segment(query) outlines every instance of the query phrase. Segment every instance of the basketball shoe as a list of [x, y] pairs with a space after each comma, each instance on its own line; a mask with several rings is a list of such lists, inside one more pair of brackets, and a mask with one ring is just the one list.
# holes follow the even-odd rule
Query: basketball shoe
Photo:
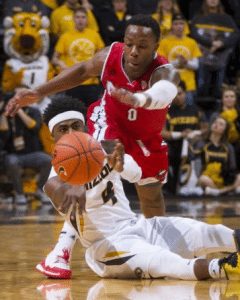
[[229, 256], [219, 260], [220, 269], [221, 267], [224, 271], [227, 279], [232, 280], [240, 280], [240, 229], [235, 229], [233, 234], [237, 250], [238, 251], [229, 255]]
[[36, 269], [43, 274], [49, 278], [58, 279], [70, 279], [72, 274], [70, 267], [69, 258], [70, 260], [70, 251], [66, 248], [62, 250], [62, 254], [55, 255], [54, 251], [50, 252], [46, 258], [46, 259], [41, 262], [41, 263], [37, 264]]

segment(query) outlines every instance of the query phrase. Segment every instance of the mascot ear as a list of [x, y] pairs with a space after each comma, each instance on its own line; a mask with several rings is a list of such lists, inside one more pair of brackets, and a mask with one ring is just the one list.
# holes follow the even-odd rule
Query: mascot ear
[[3, 25], [5, 29], [8, 29], [13, 27], [13, 18], [9, 16], [8, 16], [6, 17], [5, 17], [3, 21]]
[[49, 28], [50, 24], [49, 18], [45, 16], [42, 16], [41, 20], [41, 24], [42, 28], [46, 28], [45, 29]]

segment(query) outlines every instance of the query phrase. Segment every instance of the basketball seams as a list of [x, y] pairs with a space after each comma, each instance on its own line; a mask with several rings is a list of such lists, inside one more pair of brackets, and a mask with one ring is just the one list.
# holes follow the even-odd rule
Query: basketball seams
[[95, 153], [99, 151], [102, 152], [102, 149], [98, 148], [95, 148], [91, 151], [90, 152], [91, 156], [94, 161], [100, 165], [102, 165], [102, 162], [97, 159], [94, 155], [95, 154], [97, 154]]
[[90, 174], [90, 168], [89, 161], [87, 153], [91, 152], [93, 150], [89, 147], [89, 141], [91, 141], [91, 139], [88, 139], [88, 149], [91, 149], [91, 150], [86, 151], [82, 142], [80, 138], [74, 133], [73, 134], [77, 140], [80, 144], [82, 148], [82, 152], [81, 155], [84, 155], [87, 163], [86, 162], [87, 177], [89, 182]]

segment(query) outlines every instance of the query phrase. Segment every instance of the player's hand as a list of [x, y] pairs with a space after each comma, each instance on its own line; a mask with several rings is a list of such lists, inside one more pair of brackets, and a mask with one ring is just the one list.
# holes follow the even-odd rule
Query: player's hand
[[77, 210], [80, 215], [85, 211], [86, 195], [85, 188], [84, 186], [75, 185], [77, 186], [72, 186], [67, 184], [67, 188], [63, 191], [62, 192], [61, 202], [59, 206], [58, 205], [58, 210], [64, 214], [68, 214], [67, 213], [72, 206], [71, 219], [74, 220], [75, 218], [76, 212]]
[[5, 115], [8, 116], [14, 116], [21, 107], [24, 107], [39, 101], [41, 97], [40, 96], [37, 91], [36, 91], [29, 89], [19, 89], [14, 96], [10, 99], [5, 108]]
[[107, 155], [108, 162], [112, 168], [118, 172], [122, 172], [124, 167], [124, 147], [122, 143], [118, 142], [117, 142], [112, 153]]
[[122, 88], [118, 88], [114, 87], [111, 91], [111, 96], [113, 96], [115, 98], [120, 102], [125, 104], [130, 105], [136, 108], [140, 106], [140, 105], [139, 101], [135, 95], [129, 91], [126, 90]]

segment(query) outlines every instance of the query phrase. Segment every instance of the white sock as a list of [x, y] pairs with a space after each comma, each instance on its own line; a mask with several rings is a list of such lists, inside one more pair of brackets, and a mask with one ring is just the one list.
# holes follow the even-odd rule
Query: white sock
[[212, 259], [209, 263], [208, 270], [211, 277], [211, 278], [215, 279], [226, 278], [226, 276], [224, 270], [221, 269], [219, 265], [219, 259]]
[[64, 249], [69, 249], [70, 251], [71, 252], [75, 244], [77, 236], [77, 234], [75, 230], [69, 223], [65, 221], [64, 224], [64, 225], [59, 236], [58, 242], [54, 248], [54, 252], [61, 252], [63, 248]]

